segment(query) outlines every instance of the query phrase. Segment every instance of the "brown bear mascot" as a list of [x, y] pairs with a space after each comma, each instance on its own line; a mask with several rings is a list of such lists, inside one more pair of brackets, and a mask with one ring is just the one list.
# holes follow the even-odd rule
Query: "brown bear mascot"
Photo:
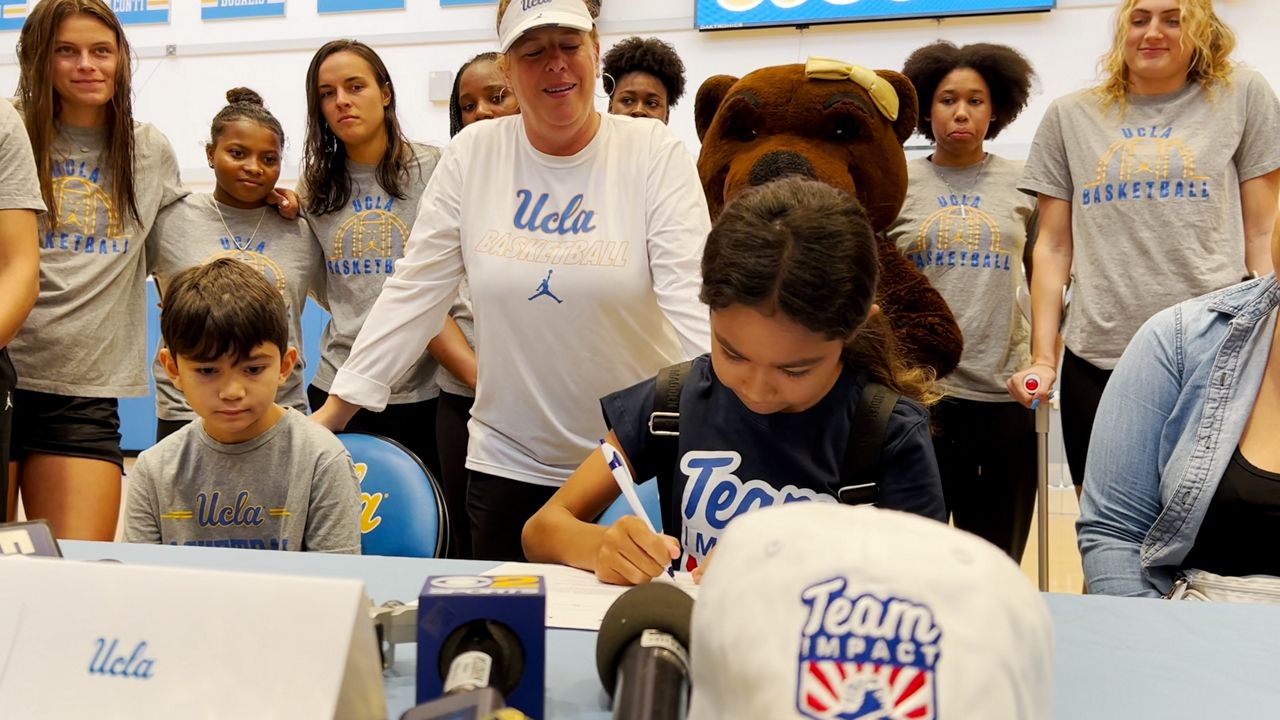
[[702, 146], [697, 166], [713, 219], [718, 216], [727, 201], [743, 190], [789, 175], [801, 175], [821, 181], [854, 195], [863, 204], [878, 235], [880, 274], [878, 301], [892, 328], [905, 362], [934, 369], [939, 378], [956, 368], [964, 345], [960, 330], [943, 298], [882, 233], [900, 212], [907, 188], [907, 167], [902, 145], [916, 127], [918, 110], [915, 90], [905, 75], [887, 70], [874, 71], [821, 58], [810, 58], [808, 63], [761, 68], [740, 79], [724, 75], [712, 76], [701, 85], [695, 101], [695, 125]]

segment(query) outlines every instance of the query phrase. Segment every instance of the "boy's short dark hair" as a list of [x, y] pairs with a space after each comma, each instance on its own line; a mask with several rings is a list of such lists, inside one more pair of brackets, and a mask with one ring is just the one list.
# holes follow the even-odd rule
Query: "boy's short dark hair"
[[201, 266], [190, 268], [175, 275], [164, 294], [160, 321], [163, 338], [173, 356], [199, 362], [210, 362], [231, 353], [238, 362], [248, 358], [255, 347], [265, 343], [275, 344], [282, 355], [289, 346], [289, 332], [286, 307], [281, 293], [260, 273], [245, 263], [230, 258], [222, 258]]

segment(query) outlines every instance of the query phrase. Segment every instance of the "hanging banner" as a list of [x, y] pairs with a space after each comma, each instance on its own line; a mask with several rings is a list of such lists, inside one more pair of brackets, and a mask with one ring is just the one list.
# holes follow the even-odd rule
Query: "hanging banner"
[[125, 25], [148, 24], [169, 24], [170, 0], [110, 0], [109, 5], [121, 23]]
[[864, 0], [728, 0], [696, 0], [695, 26], [700, 30], [771, 26], [789, 26], [822, 23], [909, 18], [935, 18], [943, 16], [1045, 11], [1055, 8], [1056, 0]]
[[213, 20], [256, 18], [267, 17], [283, 17], [285, 13], [285, 0], [201, 0], [201, 19], [206, 21]]
[[405, 0], [317, 0], [317, 9], [320, 14], [389, 10], [405, 10]]
[[0, 0], [0, 31], [15, 30], [20, 30], [24, 23], [28, 12], [28, 0]]

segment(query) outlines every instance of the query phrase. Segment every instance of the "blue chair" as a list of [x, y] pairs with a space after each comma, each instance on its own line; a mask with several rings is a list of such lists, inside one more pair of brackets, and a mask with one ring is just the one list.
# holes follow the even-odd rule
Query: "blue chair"
[[[659, 533], [663, 533], [663, 524], [658, 491], [658, 482], [655, 478], [637, 485], [636, 490], [646, 514], [654, 527]], [[600, 525], [607, 526], [611, 525], [624, 515], [634, 515], [624, 496], [620, 496], [606, 509], [596, 521]]]
[[415, 557], [443, 557], [449, 533], [449, 520], [439, 484], [413, 452], [394, 441], [377, 435], [358, 432], [344, 432], [337, 435], [352, 456], [361, 484], [361, 513], [362, 553], [368, 555]]

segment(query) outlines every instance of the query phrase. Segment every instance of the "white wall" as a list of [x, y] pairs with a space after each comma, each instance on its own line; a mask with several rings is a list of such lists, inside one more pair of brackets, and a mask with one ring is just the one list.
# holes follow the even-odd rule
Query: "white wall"
[[[169, 26], [130, 26], [127, 31], [138, 56], [135, 72], [136, 117], [156, 124], [175, 145], [185, 180], [195, 188], [209, 188], [213, 178], [202, 157], [210, 119], [222, 105], [224, 91], [241, 84], [258, 90], [283, 123], [289, 138], [284, 182], [293, 182], [301, 152], [305, 112], [304, 74], [313, 50], [335, 37], [356, 37], [377, 48], [389, 67], [397, 87], [401, 120], [410, 138], [444, 145], [448, 138], [447, 108], [427, 101], [427, 72], [456, 69], [464, 60], [495, 45], [494, 6], [440, 9], [437, 0], [408, 0], [406, 11], [318, 16], [313, 0], [288, 0], [287, 18], [202, 23], [198, 0], [173, 0]], [[684, 101], [673, 111], [671, 126], [697, 152], [691, 111], [697, 87], [705, 78], [716, 73], [742, 74], [762, 66], [802, 61], [809, 54], [837, 57], [870, 67], [899, 68], [910, 50], [939, 38], [961, 43], [988, 41], [1010, 44], [1027, 55], [1041, 76], [1031, 106], [991, 147], [1010, 156], [1024, 155], [1042, 112], [1052, 98], [1091, 83], [1096, 78], [1096, 61], [1108, 44], [1115, 0], [1058, 0], [1058, 10], [1040, 14], [816, 26], [806, 30], [772, 29], [702, 33], [693, 30], [693, 0], [604, 0], [601, 27], [603, 48], [630, 34], [658, 35], [676, 46], [688, 67], [689, 87]], [[1236, 57], [1280, 86], [1280, 49], [1273, 32], [1280, 27], [1280, 3], [1275, 0], [1217, 0], [1218, 11], [1240, 37]], [[0, 33], [0, 92], [11, 95], [18, 77], [13, 48], [18, 32]], [[170, 44], [177, 54], [164, 56]]]

